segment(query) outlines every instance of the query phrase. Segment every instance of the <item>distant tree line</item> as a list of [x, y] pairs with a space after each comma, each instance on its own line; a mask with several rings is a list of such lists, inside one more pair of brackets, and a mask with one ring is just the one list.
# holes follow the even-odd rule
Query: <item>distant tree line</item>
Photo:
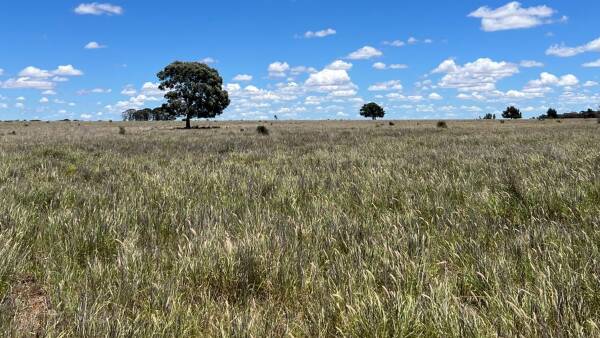
[[150, 108], [146, 108], [138, 110], [136, 109], [131, 109], [127, 110], [122, 113], [122, 117], [124, 121], [171, 121], [175, 120], [177, 116], [164, 105], [153, 109]]
[[[546, 113], [536, 118], [541, 119], [564, 119], [587, 118], [600, 118], [600, 106], [597, 110], [589, 109], [585, 111], [560, 114], [553, 108], [549, 108]], [[507, 119], [520, 119], [523, 117], [521, 112], [517, 107], [511, 106], [506, 108], [506, 110], [502, 112], [502, 118]], [[496, 114], [488, 113], [479, 119], [489, 120], [496, 119]]]
[[589, 108], [588, 110], [579, 112], [574, 112], [559, 114], [556, 110], [552, 108], [548, 109], [547, 113], [539, 116], [538, 119], [566, 119], [589, 118], [600, 118], [600, 107], [596, 110]]

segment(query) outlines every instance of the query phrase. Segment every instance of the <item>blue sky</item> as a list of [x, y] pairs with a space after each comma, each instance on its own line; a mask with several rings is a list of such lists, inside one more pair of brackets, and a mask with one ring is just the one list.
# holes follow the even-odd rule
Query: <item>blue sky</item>
[[221, 119], [267, 119], [276, 114], [283, 119], [357, 119], [360, 106], [373, 100], [383, 105], [389, 118], [406, 119], [448, 118], [474, 118], [489, 112], [498, 114], [508, 105], [518, 105], [527, 117], [539, 115], [551, 106], [562, 112], [600, 106], [600, 29], [597, 24], [600, 2], [596, 0], [560, 1], [383, 1], [266, 0], [256, 1], [185, 1], [153, 2], [137, 0], [90, 3], [74, 1], [25, 1], [4, 3], [0, 12], [0, 119], [72, 119], [95, 120], [119, 119], [121, 111], [131, 108], [155, 107], [161, 104], [162, 94], [157, 88], [156, 73], [172, 61], [204, 61], [219, 70], [233, 102]]

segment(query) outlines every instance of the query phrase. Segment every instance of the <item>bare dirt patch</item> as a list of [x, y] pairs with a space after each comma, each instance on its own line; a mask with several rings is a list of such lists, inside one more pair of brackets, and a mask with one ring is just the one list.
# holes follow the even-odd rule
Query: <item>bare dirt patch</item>
[[33, 276], [23, 276], [14, 283], [7, 297], [3, 302], [2, 306], [3, 310], [13, 315], [13, 327], [19, 334], [26, 335], [42, 336], [51, 307], [50, 299], [47, 293], [42, 286]]

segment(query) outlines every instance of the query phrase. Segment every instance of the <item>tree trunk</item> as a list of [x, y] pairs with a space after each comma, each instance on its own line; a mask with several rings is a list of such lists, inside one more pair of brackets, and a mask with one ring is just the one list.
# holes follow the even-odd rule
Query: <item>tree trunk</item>
[[186, 129], [191, 129], [191, 120], [190, 116], [187, 116], [186, 119]]
[[373, 115], [372, 120], [375, 121], [376, 119], [375, 115], [374, 117]]

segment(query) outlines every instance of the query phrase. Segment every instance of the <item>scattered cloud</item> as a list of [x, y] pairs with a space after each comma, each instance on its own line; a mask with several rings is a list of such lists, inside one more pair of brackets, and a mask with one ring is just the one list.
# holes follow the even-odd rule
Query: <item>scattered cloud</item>
[[409, 67], [408, 66], [404, 64], [394, 64], [386, 65], [385, 63], [379, 62], [375, 62], [372, 67], [375, 69], [380, 70], [392, 69], [393, 70], [405, 69]]
[[49, 90], [53, 89], [56, 83], [43, 79], [38, 79], [30, 77], [20, 77], [15, 79], [13, 78], [9, 79], [2, 83], [2, 88], [9, 89], [28, 89]]
[[370, 91], [402, 91], [403, 87], [400, 81], [398, 80], [392, 80], [387, 82], [377, 83], [371, 86], [367, 89]]
[[532, 60], [524, 60], [520, 62], [520, 66], [524, 68], [531, 68], [544, 67], [544, 64], [540, 62]]
[[429, 95], [429, 99], [434, 100], [442, 100], [443, 98], [442, 96], [434, 92]]
[[39, 102], [44, 104], [49, 102], [49, 99], [45, 97], [42, 97]]
[[561, 86], [559, 87], [573, 86], [577, 85], [579, 82], [578, 78], [575, 75], [571, 74], [564, 75], [560, 77], [547, 72], [540, 73], [540, 78], [529, 82], [526, 87], [530, 89], [533, 88], [543, 88], [549, 86]]
[[336, 60], [326, 67], [327, 69], [338, 70], [350, 70], [353, 66], [353, 64], [340, 60]]
[[598, 59], [598, 60], [586, 63], [585, 63], [581, 66], [588, 68], [595, 68], [600, 67], [600, 59]]
[[382, 56], [383, 54], [382, 52], [373, 47], [369, 46], [365, 46], [354, 52], [353, 52], [347, 56], [348, 59], [353, 60], [365, 60], [373, 58]]
[[554, 45], [549, 48], [546, 52], [547, 55], [562, 57], [570, 57], [581, 54], [587, 52], [600, 52], [600, 38], [598, 38], [584, 45], [579, 46], [575, 47], [569, 47], [564, 45], [564, 43], [560, 45]]
[[54, 71], [53, 72], [54, 75], [61, 76], [82, 76], [83, 72], [82, 71], [75, 68], [71, 65], [66, 65], [62, 66], [58, 66], [58, 68]]
[[84, 49], [92, 50], [95, 49], [100, 49], [107, 48], [107, 46], [106, 45], [102, 45], [95, 41], [92, 41], [90, 42], [84, 46]]
[[252, 81], [253, 77], [253, 76], [246, 74], [238, 74], [232, 79], [235, 81], [241, 82], [245, 82]]
[[201, 63], [203, 63], [207, 65], [218, 63], [219, 62], [215, 59], [211, 57], [206, 57], [198, 61]]
[[384, 41], [383, 44], [389, 46], [398, 47], [402, 47], [406, 45], [407, 44], [403, 41], [399, 40], [395, 40], [391, 41]]
[[286, 77], [287, 73], [290, 69], [290, 65], [286, 62], [282, 62], [276, 61], [278, 62], [271, 63], [268, 68], [268, 72], [270, 77]]
[[386, 63], [378, 62], [373, 64], [373, 68], [377, 69], [378, 70], [385, 70], [387, 67]]
[[304, 37], [309, 39], [312, 38], [323, 38], [329, 36], [331, 36], [337, 34], [336, 30], [332, 29], [333, 28], [330, 28], [326, 29], [314, 32], [312, 31], [307, 31], [304, 35]]
[[439, 81], [439, 86], [445, 88], [454, 88], [460, 91], [474, 91], [478, 92], [495, 90], [495, 86], [498, 81], [504, 78], [510, 77], [520, 72], [518, 68], [515, 64], [504, 62], [497, 62], [487, 58], [480, 58], [474, 62], [468, 63], [463, 66], [459, 65], [452, 59], [448, 59], [441, 63], [432, 73], [442, 73], [447, 74]]
[[321, 71], [310, 75], [308, 79], [306, 80], [305, 85], [308, 91], [314, 91], [328, 94], [334, 97], [350, 97], [356, 95], [358, 87], [352, 82], [347, 70], [343, 69], [336, 69], [326, 68]]
[[518, 29], [523, 29], [530, 28], [553, 22], [551, 18], [557, 11], [545, 5], [527, 8], [523, 8], [519, 2], [513, 1], [501, 7], [494, 9], [484, 6], [469, 14], [469, 17], [481, 19], [481, 27], [483, 31], [490, 32]]
[[104, 94], [111, 93], [112, 91], [112, 89], [106, 88], [108, 89], [102, 88], [93, 88], [95, 89], [85, 90], [81, 90], [76, 93], [79, 95], [100, 94]]
[[598, 82], [594, 81], [587, 81], [582, 85], [585, 87], [593, 87], [598, 85]]
[[81, 15], [121, 15], [125, 12], [122, 7], [108, 3], [99, 3], [95, 2], [93, 3], [83, 3], [76, 7], [74, 10], [75, 13]]
[[312, 67], [300, 66], [295, 66], [297, 67], [292, 67], [290, 71], [291, 75], [295, 75], [294, 76], [306, 73], [310, 74], [318, 72], [316, 71], [318, 70]]
[[121, 92], [122, 95], [129, 96], [133, 96], [137, 94], [137, 91], [133, 85], [128, 85], [124, 87], [124, 88]]
[[415, 44], [419, 42], [419, 40], [413, 37], [410, 37], [407, 41], [408, 44]]
[[20, 78], [21, 77], [42, 78], [48, 78], [53, 76], [53, 74], [47, 70], [43, 70], [33, 66], [29, 66], [25, 68], [19, 73]]

